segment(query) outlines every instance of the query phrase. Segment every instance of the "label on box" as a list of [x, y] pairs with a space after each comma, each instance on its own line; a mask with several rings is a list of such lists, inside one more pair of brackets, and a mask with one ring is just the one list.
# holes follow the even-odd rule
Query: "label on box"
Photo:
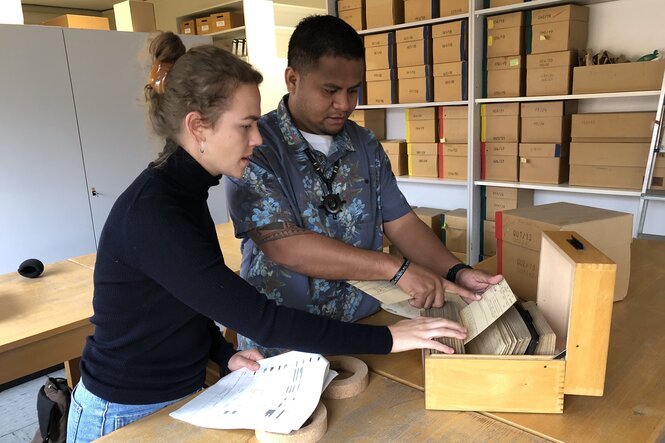
[[217, 28], [218, 27], [225, 27], [225, 21], [223, 20], [219, 20], [215, 22]]
[[482, 144], [485, 155], [492, 156], [518, 156], [518, 143], [516, 142], [507, 143], [503, 142], [486, 142]]
[[185, 34], [191, 34], [191, 30], [192, 32], [191, 28], [185, 28], [184, 31]]
[[491, 16], [487, 18], [487, 30], [520, 27], [524, 26], [524, 16], [522, 11], [517, 12], [499, 15]]
[[407, 121], [422, 120], [436, 120], [436, 107], [423, 107], [421, 108], [410, 108], [406, 110], [406, 115]]
[[539, 54], [529, 54], [527, 57], [527, 69], [538, 68], [544, 68], [566, 66], [577, 66], [577, 58], [574, 51], [561, 51], [559, 52], [554, 52]]
[[520, 103], [495, 103], [493, 104], [481, 104], [481, 116], [520, 116]]
[[438, 148], [439, 155], [448, 156], [467, 157], [467, 151], [468, 147], [467, 144], [455, 143], [439, 143]]
[[204, 31], [208, 31], [209, 29], [209, 25], [201, 25], [201, 30]]
[[522, 56], [509, 56], [507, 57], [496, 57], [487, 59], [487, 70], [490, 71], [497, 70], [520, 69], [522, 68]]
[[521, 103], [521, 117], [556, 117], [564, 115], [564, 101], [554, 101], [552, 102], [529, 102]]

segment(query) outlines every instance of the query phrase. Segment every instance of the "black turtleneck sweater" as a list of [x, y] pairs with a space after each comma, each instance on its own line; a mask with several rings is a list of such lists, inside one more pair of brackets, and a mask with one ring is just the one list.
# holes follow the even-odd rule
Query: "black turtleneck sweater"
[[213, 177], [180, 147], [160, 168], [150, 164], [114, 203], [101, 235], [94, 273], [94, 335], [87, 338], [81, 364], [83, 382], [91, 392], [111, 402], [127, 404], [151, 404], [177, 399], [203, 387], [207, 362], [210, 357], [224, 368], [235, 351], [223, 338], [212, 320], [217, 321], [267, 347], [278, 347], [327, 354], [388, 353], [393, 345], [388, 328], [345, 323], [276, 305], [226, 267], [206, 201], [210, 187], [218, 184], [220, 177]]

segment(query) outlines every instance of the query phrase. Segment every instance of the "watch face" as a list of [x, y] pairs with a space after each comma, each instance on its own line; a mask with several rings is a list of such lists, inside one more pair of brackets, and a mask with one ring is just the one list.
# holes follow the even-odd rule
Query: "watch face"
[[338, 194], [328, 194], [323, 197], [323, 202], [320, 208], [325, 209], [327, 213], [335, 215], [341, 211], [345, 201], [342, 201]]

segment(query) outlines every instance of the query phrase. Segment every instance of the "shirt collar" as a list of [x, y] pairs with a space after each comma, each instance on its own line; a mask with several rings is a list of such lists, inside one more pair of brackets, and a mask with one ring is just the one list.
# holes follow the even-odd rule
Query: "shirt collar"
[[183, 148], [169, 138], [164, 149], [175, 149], [173, 153], [161, 164], [157, 166], [153, 164], [149, 165], [154, 169], [163, 171], [169, 177], [188, 191], [197, 194], [207, 194], [210, 187], [218, 185], [222, 176], [213, 176], [208, 172], [192, 157]]
[[[295, 125], [288, 109], [288, 102], [289, 94], [286, 94], [279, 103], [277, 110], [279, 128], [288, 147], [297, 153], [302, 152], [306, 149], [310, 148], [309, 143], [305, 140], [300, 131]], [[341, 155], [335, 155], [336, 151], [342, 153], [345, 151], [355, 152], [355, 149], [345, 128], [339, 133], [334, 135], [330, 151], [329, 158], [336, 157], [341, 157]]]

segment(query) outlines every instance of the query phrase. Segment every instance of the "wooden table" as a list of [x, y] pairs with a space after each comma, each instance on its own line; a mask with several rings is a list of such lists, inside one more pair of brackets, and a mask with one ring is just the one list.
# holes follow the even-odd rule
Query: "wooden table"
[[[424, 393], [379, 375], [370, 373], [370, 381], [366, 390], [352, 398], [340, 400], [323, 400], [328, 410], [328, 429], [321, 442], [396, 442], [447, 441], [540, 442], [546, 440], [527, 432], [477, 413], [430, 411], [424, 409]], [[193, 443], [217, 441], [232, 443], [257, 441], [252, 430], [216, 430], [201, 428], [170, 418], [168, 414], [182, 405], [185, 400], [108, 435], [97, 441], [104, 442], [125, 442], [144, 443], [165, 440]]]
[[[565, 395], [563, 414], [484, 413], [482, 414], [553, 440], [569, 442], [665, 442], [665, 242], [634, 240], [632, 250], [631, 279], [627, 299], [614, 304], [604, 397], [594, 397]], [[362, 356], [373, 371], [420, 390], [424, 389], [423, 371], [420, 352], [411, 351], [387, 356]], [[390, 324], [401, 318], [381, 311], [363, 321], [370, 324]]]
[[44, 272], [39, 278], [33, 279], [24, 278], [17, 273], [0, 275], [0, 379], [0, 383], [5, 383], [21, 377], [64, 362], [68, 380], [72, 387], [79, 379], [79, 360], [86, 337], [94, 331], [89, 319], [93, 312], [92, 307], [93, 282], [91, 268], [68, 260], [47, 264]]

